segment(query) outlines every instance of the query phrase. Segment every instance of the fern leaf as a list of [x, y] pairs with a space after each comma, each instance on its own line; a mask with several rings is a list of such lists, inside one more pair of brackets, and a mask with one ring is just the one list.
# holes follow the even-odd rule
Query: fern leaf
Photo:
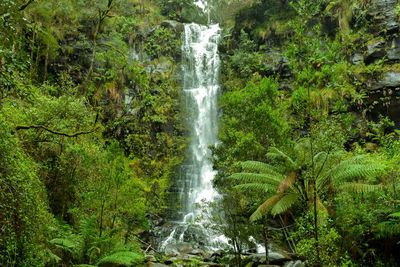
[[391, 217], [400, 218], [400, 212], [395, 212], [397, 213], [393, 213], [389, 215]]
[[275, 192], [277, 187], [269, 184], [251, 183], [247, 183], [249, 184], [242, 184], [235, 186], [236, 189], [243, 190], [251, 190], [263, 192], [267, 193], [268, 192]]
[[278, 177], [273, 175], [264, 174], [244, 173], [235, 173], [228, 177], [229, 179], [233, 179], [238, 181], [242, 183], [266, 183], [274, 185], [279, 186], [279, 185], [283, 178], [283, 176]]
[[293, 193], [289, 193], [291, 194], [287, 194], [283, 197], [275, 204], [271, 210], [271, 214], [275, 215], [280, 214], [285, 212], [298, 200], [299, 196], [300, 195]]
[[50, 243], [55, 245], [59, 248], [64, 249], [71, 251], [77, 247], [77, 243], [75, 241], [65, 238], [56, 238], [49, 241]]
[[251, 221], [255, 221], [261, 218], [262, 218], [263, 214], [264, 214], [271, 210], [276, 203], [283, 197], [286, 196], [283, 194], [278, 194], [271, 197], [258, 207], [256, 211], [251, 215], [250, 220]]
[[348, 165], [343, 165], [340, 169], [336, 169], [336, 173], [332, 173], [332, 178], [334, 183], [339, 183], [343, 182], [350, 181], [367, 177], [373, 177], [379, 174], [380, 170], [382, 166], [376, 164], [372, 165], [356, 164], [350, 164]]
[[262, 162], [256, 161], [247, 161], [239, 163], [244, 170], [252, 172], [257, 172], [261, 173], [275, 175], [275, 176], [279, 176], [282, 175], [278, 172], [277, 172], [276, 168], [271, 165]]
[[296, 180], [296, 172], [293, 171], [282, 181], [277, 189], [276, 193], [281, 193], [286, 191], [291, 187], [292, 187]]
[[276, 159], [281, 160], [289, 164], [290, 168], [294, 170], [295, 168], [296, 170], [297, 166], [295, 162], [287, 155], [285, 153], [274, 147], [271, 147], [269, 152], [266, 154], [266, 157], [272, 159]]
[[376, 185], [357, 183], [347, 183], [342, 185], [338, 188], [342, 191], [357, 193], [363, 193], [374, 192], [379, 190], [383, 187], [380, 185]]
[[379, 224], [375, 226], [375, 231], [379, 232], [378, 233], [378, 236], [385, 237], [396, 235], [400, 234], [400, 223], [389, 221], [384, 221], [386, 222], [379, 223]]

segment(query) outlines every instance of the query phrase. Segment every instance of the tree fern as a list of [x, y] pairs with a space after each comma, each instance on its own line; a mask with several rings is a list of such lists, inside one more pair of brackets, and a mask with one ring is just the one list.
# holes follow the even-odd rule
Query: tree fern
[[356, 193], [365, 193], [374, 192], [379, 190], [383, 188], [382, 187], [381, 185], [376, 185], [357, 183], [346, 183], [338, 187], [342, 191]]
[[275, 192], [277, 187], [269, 184], [253, 183], [248, 183], [246, 184], [242, 184], [235, 186], [236, 189], [243, 190], [253, 190], [255, 191], [267, 193], [268, 192]]
[[255, 221], [262, 218], [263, 215], [271, 210], [274, 206], [281, 198], [285, 196], [285, 194], [278, 194], [271, 197], [258, 207], [256, 211], [250, 216], [250, 220], [253, 221]]
[[247, 161], [243, 162], [240, 162], [241, 167], [245, 170], [247, 171], [256, 172], [267, 174], [275, 175], [277, 176], [281, 176], [281, 175], [274, 166], [262, 162], [256, 161]]
[[299, 195], [294, 193], [290, 193], [285, 195], [277, 202], [276, 203], [271, 210], [271, 214], [275, 215], [283, 213], [287, 211], [292, 205], [298, 201], [299, 197]]
[[286, 191], [293, 186], [296, 180], [296, 172], [291, 172], [279, 185], [276, 191], [277, 193], [281, 193]]
[[274, 159], [283, 161], [287, 163], [291, 169], [297, 169], [297, 165], [291, 158], [291, 157], [286, 154], [278, 149], [274, 147], [271, 147], [269, 152], [266, 155], [266, 157], [270, 159]]
[[271, 175], [265, 174], [245, 173], [236, 173], [232, 175], [228, 178], [236, 180], [239, 182], [244, 183], [265, 183], [272, 184], [278, 186], [281, 182], [283, 178], [283, 176], [278, 177]]

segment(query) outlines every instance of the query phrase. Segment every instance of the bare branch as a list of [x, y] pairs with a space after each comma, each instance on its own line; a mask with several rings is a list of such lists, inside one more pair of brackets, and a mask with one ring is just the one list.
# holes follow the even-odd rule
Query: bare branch
[[81, 135], [89, 134], [94, 132], [100, 127], [98, 126], [94, 126], [91, 130], [87, 131], [80, 131], [75, 133], [71, 133], [71, 134], [54, 130], [50, 129], [45, 126], [41, 125], [30, 125], [28, 126], [20, 125], [16, 127], [16, 130], [20, 130], [37, 129], [42, 129], [51, 133], [58, 135], [69, 137], [75, 137]]
[[28, 0], [24, 5], [19, 8], [19, 11], [23, 11], [25, 9], [33, 2], [35, 1], [33, 0]]

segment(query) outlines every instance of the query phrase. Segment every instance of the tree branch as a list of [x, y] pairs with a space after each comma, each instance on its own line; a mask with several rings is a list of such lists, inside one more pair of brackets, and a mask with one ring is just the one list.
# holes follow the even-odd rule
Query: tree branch
[[30, 126], [18, 125], [20, 126], [16, 126], [16, 130], [38, 129], [42, 129], [51, 133], [58, 135], [69, 137], [75, 137], [81, 135], [89, 134], [96, 131], [99, 127], [100, 126], [94, 126], [91, 130], [87, 131], [81, 131], [74, 133], [71, 134], [54, 130], [50, 129], [45, 126], [41, 125], [28, 125]]
[[19, 8], [19, 11], [23, 11], [25, 9], [33, 2], [35, 1], [33, 0], [28, 0], [24, 5]]
[[104, 43], [98, 43], [98, 45], [100, 45], [108, 47], [119, 53], [126, 58], [127, 58], [127, 55], [121, 50], [120, 50], [114, 46], [110, 44]]

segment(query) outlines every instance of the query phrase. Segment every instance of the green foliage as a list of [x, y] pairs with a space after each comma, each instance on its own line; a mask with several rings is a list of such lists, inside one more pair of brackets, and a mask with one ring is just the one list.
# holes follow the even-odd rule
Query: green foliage
[[273, 147], [267, 155], [270, 164], [259, 162], [247, 162], [241, 163], [244, 170], [249, 172], [232, 174], [229, 178], [235, 180], [242, 185], [237, 186], [238, 189], [250, 189], [262, 191], [266, 193], [270, 193], [265, 201], [251, 216], [252, 221], [260, 219], [265, 213], [269, 212], [273, 215], [284, 213], [299, 200], [302, 200], [305, 204], [314, 198], [312, 194], [313, 186], [313, 182], [310, 177], [314, 173], [318, 176], [314, 176], [318, 199], [317, 198], [318, 205], [321, 210], [326, 209], [321, 202], [320, 197], [328, 197], [327, 192], [332, 190], [345, 191], [349, 191], [355, 193], [364, 193], [373, 192], [381, 189], [381, 185], [377, 185], [360, 183], [361, 179], [372, 181], [382, 172], [384, 166], [373, 162], [368, 156], [363, 155], [345, 158], [343, 153], [339, 151], [329, 154], [323, 151], [314, 156], [310, 155], [310, 145], [307, 141], [294, 147], [293, 159], [288, 155], [281, 151]]
[[162, 55], [169, 55], [176, 56], [177, 51], [179, 51], [180, 47], [180, 40], [175, 38], [172, 29], [166, 28], [159, 28], [154, 31], [148, 39], [144, 46], [144, 50], [148, 55], [151, 59], [158, 58]]
[[0, 113], [0, 204], [1, 208], [0, 219], [2, 226], [0, 230], [0, 261], [4, 264], [10, 266], [14, 265], [23, 266], [41, 265], [45, 252], [41, 251], [44, 247], [42, 242], [47, 238], [49, 229], [52, 223], [52, 216], [48, 213], [46, 205], [47, 203], [43, 185], [38, 178], [38, 166], [20, 147], [18, 140], [11, 134], [12, 130], [12, 125], [7, 121], [2, 113]]
[[332, 224], [332, 220], [328, 219], [323, 224], [319, 225], [319, 246], [322, 252], [319, 261], [316, 257], [315, 248], [315, 239], [313, 236], [313, 226], [312, 221], [313, 217], [311, 213], [308, 213], [304, 216], [299, 218], [296, 225], [297, 229], [292, 236], [296, 241], [296, 246], [300, 257], [306, 260], [307, 264], [311, 266], [318, 264], [325, 266], [354, 266], [346, 253], [341, 249], [343, 249], [340, 245], [341, 236], [333, 226]]
[[114, 264], [127, 265], [132, 265], [137, 264], [143, 262], [144, 258], [143, 255], [140, 254], [136, 252], [126, 251], [118, 251], [101, 259], [97, 264], [98, 265]]
[[249, 159], [259, 160], [263, 158], [267, 150], [270, 145], [284, 144], [288, 139], [290, 131], [286, 122], [281, 119], [285, 112], [285, 108], [279, 101], [278, 85], [275, 79], [269, 78], [265, 78], [260, 80], [249, 81], [243, 89], [228, 92], [222, 97], [220, 102], [224, 111], [221, 123], [220, 138], [221, 144], [212, 150], [215, 156], [214, 165], [221, 170], [223, 166], [228, 166], [234, 162]]

